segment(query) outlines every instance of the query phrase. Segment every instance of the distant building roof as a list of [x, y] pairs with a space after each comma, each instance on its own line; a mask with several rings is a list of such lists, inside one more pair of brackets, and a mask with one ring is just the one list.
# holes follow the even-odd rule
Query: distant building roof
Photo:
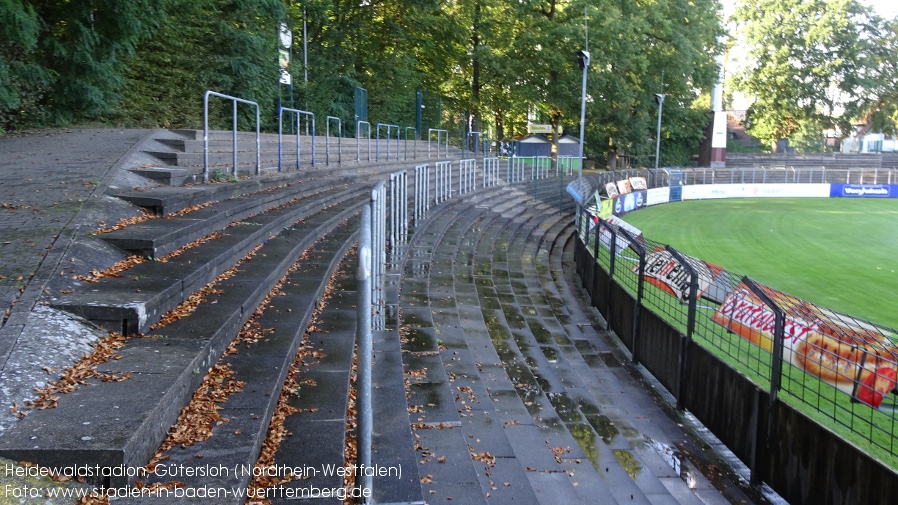
[[518, 139], [517, 142], [530, 143], [550, 143], [550, 141], [545, 137], [541, 135], [535, 134], [531, 134]]

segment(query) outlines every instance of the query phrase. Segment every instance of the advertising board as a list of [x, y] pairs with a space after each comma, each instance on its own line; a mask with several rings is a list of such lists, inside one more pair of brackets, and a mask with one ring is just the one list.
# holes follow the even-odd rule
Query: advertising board
[[831, 189], [828, 196], [833, 197], [866, 198], [898, 198], [898, 185], [892, 184], [831, 184]]
[[[647, 255], [644, 276], [645, 280], [654, 285], [683, 302], [689, 301], [689, 288], [692, 276], [688, 271], [668, 250], [658, 247]], [[686, 255], [686, 259], [697, 275], [697, 296], [702, 297], [705, 291], [709, 289], [715, 277], [723, 270], [722, 268]], [[638, 273], [638, 265], [631, 269], [634, 273]]]
[[621, 195], [614, 199], [614, 215], [621, 215], [636, 210], [645, 206], [646, 205], [647, 191], [642, 190]]
[[[783, 361], [811, 374], [874, 407], [879, 407], [884, 397], [895, 388], [898, 375], [898, 345], [893, 336], [878, 328], [848, 319], [799, 299], [768, 288], [761, 288], [785, 313], [783, 333]], [[746, 284], [740, 283], [711, 317], [712, 321], [769, 352], [773, 351], [776, 314]]]
[[706, 185], [690, 185], [682, 187], [682, 200], [690, 200], [732, 198], [779, 197], [830, 197], [830, 184], [708, 184]]
[[646, 191], [646, 206], [650, 206], [668, 203], [671, 201], [671, 192], [669, 187], [660, 187], [658, 188], [653, 188]]

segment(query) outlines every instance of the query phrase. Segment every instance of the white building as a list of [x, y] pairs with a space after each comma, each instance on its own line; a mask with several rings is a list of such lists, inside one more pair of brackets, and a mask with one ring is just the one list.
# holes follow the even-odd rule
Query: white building
[[868, 133], [865, 125], [860, 125], [853, 135], [843, 140], [842, 145], [842, 153], [864, 153], [887, 152], [894, 152], [898, 151], [898, 140], [894, 136], [888, 137], [882, 133]]

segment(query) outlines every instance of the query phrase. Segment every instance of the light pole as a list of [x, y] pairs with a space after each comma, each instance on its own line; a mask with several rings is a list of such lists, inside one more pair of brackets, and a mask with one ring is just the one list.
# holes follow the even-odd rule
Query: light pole
[[584, 149], [584, 133], [585, 119], [586, 97], [587, 71], [590, 61], [590, 53], [586, 50], [581, 50], [577, 52], [578, 63], [583, 72], [582, 75], [582, 89], [581, 104], [579, 155], [580, 163], [578, 180], [582, 182], [582, 177], [584, 161], [583, 155]]
[[656, 144], [655, 169], [659, 168], [660, 144], [661, 124], [662, 112], [664, 100], [666, 95], [662, 93], [660, 94], [655, 94], [655, 99], [658, 105], [657, 135]]

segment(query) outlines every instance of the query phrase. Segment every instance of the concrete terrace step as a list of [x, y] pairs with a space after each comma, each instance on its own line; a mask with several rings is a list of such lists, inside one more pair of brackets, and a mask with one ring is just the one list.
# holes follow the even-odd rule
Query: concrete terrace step
[[175, 216], [165, 219], [154, 219], [102, 234], [100, 238], [124, 250], [152, 258], [159, 258], [195, 240], [215, 231], [224, 229], [231, 223], [288, 203], [294, 200], [307, 201], [314, 199], [340, 201], [341, 195], [347, 191], [348, 179], [344, 179], [342, 186], [339, 181], [296, 184], [281, 188], [273, 188], [265, 193], [239, 195], [205, 208], [194, 211], [182, 216]]
[[[517, 368], [518, 380], [527, 387], [518, 388], [519, 396], [522, 389], [538, 408], [539, 416], [544, 420], [553, 418], [552, 425], [566, 428], [575, 439], [581, 450], [588, 455], [594, 469], [599, 472], [603, 467], [614, 484], [607, 490], [620, 502], [628, 500], [637, 503], [662, 503], [670, 498], [661, 482], [644, 473], [638, 475], [642, 482], [635, 482], [634, 469], [646, 468], [647, 464], [626, 445], [612, 445], [612, 454], [599, 448], [597, 440], [607, 435], [594, 394], [605, 394], [591, 389], [591, 371], [582, 365], [577, 349], [572, 344], [571, 337], [553, 315], [552, 304], [546, 294], [547, 286], [535, 272], [543, 267], [541, 260], [548, 262], [548, 258], [536, 253], [546, 238], [546, 230], [560, 224], [547, 221], [534, 228], [530, 226], [518, 228], [509, 238], [507, 272], [522, 272], [521, 278], [507, 283], [514, 301], [501, 302], [503, 315], [510, 325], [513, 339], [505, 339], [509, 350], [528, 366]], [[657, 455], [651, 463], [669, 478], [674, 470], [659, 464]], [[698, 503], [694, 496], [689, 500], [677, 499], [677, 503]]]
[[[152, 336], [129, 339], [117, 353], [120, 359], [95, 366], [100, 373], [131, 373], [131, 377], [119, 382], [104, 382], [94, 379], [70, 393], [59, 396], [57, 408], [33, 411], [0, 439], [0, 454], [10, 459], [37, 462], [50, 468], [77, 465], [138, 468], [144, 466], [155, 451], [203, 378], [202, 372], [214, 364], [245, 322], [276, 283], [312, 244], [348, 220], [350, 228], [356, 223], [351, 217], [359, 210], [354, 206], [335, 213], [320, 212], [295, 228], [286, 228], [267, 242], [251, 261], [245, 262], [218, 292], [210, 292], [192, 314], [155, 331]], [[126, 477], [111, 477], [94, 483], [121, 486], [133, 480]], [[261, 417], [244, 421], [263, 425]]]
[[[405, 356], [409, 370], [427, 370], [410, 402], [428, 423], [451, 417], [451, 404], [459, 413], [459, 424], [445, 430], [415, 430], [422, 445], [435, 456], [496, 456], [495, 463], [470, 466], [424, 461], [418, 471], [433, 481], [432, 491], [425, 483], [426, 496], [432, 504], [440, 501], [572, 503], [589, 502], [678, 503], [724, 503], [719, 494], [698, 475], [698, 490], [692, 492], [657, 447], [671, 447], [669, 432], [647, 429], [655, 437], [650, 441], [632, 439], [629, 422], [642, 416], [613, 412], [604, 399], [611, 395], [591, 367], [601, 365], [606, 378], [608, 368], [585, 338], [579, 322], [588, 320], [582, 312], [566, 307], [550, 268], [572, 234], [571, 217], [518, 192], [518, 201], [511, 208], [495, 201], [483, 202], [472, 198], [448, 208], [416, 232], [403, 279], [403, 325], [411, 332]], [[651, 408], [651, 399], [642, 403], [629, 400], [628, 407]], [[460, 443], [449, 432], [463, 430], [467, 438]], [[513, 491], [504, 489], [503, 476], [515, 483]], [[520, 482], [530, 482], [530, 492], [522, 491]], [[579, 352], [589, 352], [589, 363]]]
[[[413, 301], [402, 299], [404, 328], [409, 337], [404, 345], [406, 368], [412, 377], [410, 402], [416, 435], [423, 450], [419, 472], [427, 477], [425, 498], [430, 502], [450, 500], [468, 503], [486, 502], [486, 495], [492, 495], [489, 501], [524, 503], [535, 503], [531, 492], [517, 485], [512, 488], [498, 482], [520, 479], [525, 480], [523, 467], [508, 464], [510, 449], [497, 420], [482, 408], [482, 400], [488, 397], [483, 387], [468, 380], [469, 367], [474, 367], [475, 359], [458, 358], [461, 348], [457, 345], [461, 327], [473, 322], [450, 318], [441, 307], [452, 303], [453, 296], [458, 296], [459, 304], [473, 302], [462, 292], [452, 294], [446, 273], [452, 271], [452, 263], [468, 263], [466, 257], [452, 257], [469, 244], [460, 242], [459, 230], [483, 224], [485, 201], [490, 201], [496, 212], [521, 212], [521, 194], [504, 189], [505, 195], [477, 195], [478, 206], [466, 199], [453, 202], [451, 209], [470, 206], [466, 212], [444, 210], [423, 229], [416, 232], [416, 242], [411, 249], [403, 281], [403, 293], [411, 293]], [[428, 304], [417, 297], [425, 294], [432, 301]], [[476, 454], [482, 454], [483, 461], [471, 459]], [[492, 456], [498, 459], [491, 465], [486, 463]], [[430, 269], [422, 268], [425, 264], [432, 265]], [[432, 256], [438, 248], [442, 253]]]
[[[317, 165], [341, 164], [377, 160], [384, 162], [396, 161], [425, 162], [435, 147], [426, 141], [383, 139], [377, 140], [318, 136], [314, 138], [307, 136], [299, 136], [299, 154], [297, 150], [297, 137], [293, 135], [261, 134], [257, 145], [255, 132], [238, 132], [236, 147], [238, 172], [251, 172], [243, 167], [254, 166], [259, 158], [263, 167], [277, 166], [280, 155], [288, 166], [296, 163], [297, 153], [302, 164], [311, 164], [314, 156]], [[170, 148], [165, 150], [148, 150], [144, 152], [173, 167], [203, 167], [206, 161], [205, 148], [209, 148], [208, 162], [210, 167], [233, 167], [235, 152], [233, 132], [209, 131], [209, 142], [202, 141], [202, 132], [181, 131], [182, 138], [170, 138], [171, 132], [166, 132], [166, 137], [158, 139], [157, 146]], [[459, 157], [463, 154], [461, 150], [453, 147], [446, 150], [450, 157]]]
[[[211, 438], [186, 447], [177, 446], [163, 453], [168, 457], [161, 464], [170, 467], [195, 469], [198, 475], [212, 460], [230, 469], [252, 468], [256, 464], [283, 386], [299, 349], [314, 350], [319, 359], [308, 356], [302, 361], [297, 378], [289, 385], [296, 388], [290, 395], [291, 403], [302, 411], [287, 417], [286, 428], [294, 434], [285, 441], [275, 459], [275, 464], [282, 467], [320, 469], [327, 465], [342, 466], [349, 382], [355, 337], [354, 284], [351, 265], [343, 261], [356, 236], [356, 223], [346, 222], [309, 248], [298, 269], [287, 276], [279, 295], [272, 298], [255, 322], [267, 335], [259, 342], [239, 344], [237, 353], [222, 358], [220, 364], [229, 364], [235, 373], [234, 379], [245, 382], [245, 387], [222, 402], [219, 415], [228, 421], [215, 428]], [[175, 479], [192, 488], [207, 486], [225, 489], [246, 488], [252, 479], [252, 473], [237, 471], [213, 477], [188, 476]], [[242, 504], [245, 500], [234, 495], [217, 498], [216, 503]], [[327, 295], [325, 308], [313, 324], [312, 319], [319, 300]], [[328, 295], [326, 288], [332, 274], [335, 278], [335, 290]], [[172, 481], [167, 477], [153, 476], [144, 483]], [[123, 502], [137, 504], [154, 502], [146, 498]], [[300, 480], [302, 487], [322, 483], [316, 481]], [[289, 450], [299, 441], [301, 450]], [[305, 338], [310, 322], [314, 330]], [[208, 499], [197, 499], [195, 503], [208, 503]]]
[[134, 189], [114, 189], [107, 194], [124, 200], [151, 211], [156, 215], [164, 217], [190, 207], [240, 197], [246, 197], [266, 191], [272, 191], [286, 187], [302, 191], [350, 182], [365, 182], [381, 171], [393, 168], [392, 166], [358, 168], [354, 173], [332, 169], [315, 169], [265, 174], [264, 176], [241, 179], [235, 182], [220, 182], [183, 187], [162, 187]]
[[131, 268], [119, 277], [105, 278], [85, 285], [74, 293], [52, 296], [49, 300], [50, 305], [73, 313], [124, 334], [144, 333], [167, 312], [198, 291], [258, 245], [285, 230], [295, 233], [315, 233], [319, 224], [345, 219], [347, 210], [341, 210], [340, 204], [346, 203], [343, 208], [357, 211], [366, 194], [365, 188], [358, 187], [286, 205], [241, 221], [237, 221], [218, 237], [189, 250], [167, 262], [144, 262]]
[[[109, 196], [114, 196], [149, 210], [155, 214], [164, 217], [192, 206], [213, 202], [274, 189], [285, 185], [311, 187], [330, 185], [337, 185], [348, 182], [375, 184], [391, 173], [406, 170], [413, 174], [414, 167], [424, 163], [394, 162], [396, 161], [364, 164], [344, 167], [305, 167], [300, 170], [286, 170], [282, 172], [268, 172], [259, 177], [242, 178], [236, 182], [221, 182], [183, 187], [159, 187], [147, 189], [127, 189], [119, 188], [108, 192]], [[431, 169], [431, 182], [435, 176]], [[447, 160], [454, 163], [458, 160]]]

